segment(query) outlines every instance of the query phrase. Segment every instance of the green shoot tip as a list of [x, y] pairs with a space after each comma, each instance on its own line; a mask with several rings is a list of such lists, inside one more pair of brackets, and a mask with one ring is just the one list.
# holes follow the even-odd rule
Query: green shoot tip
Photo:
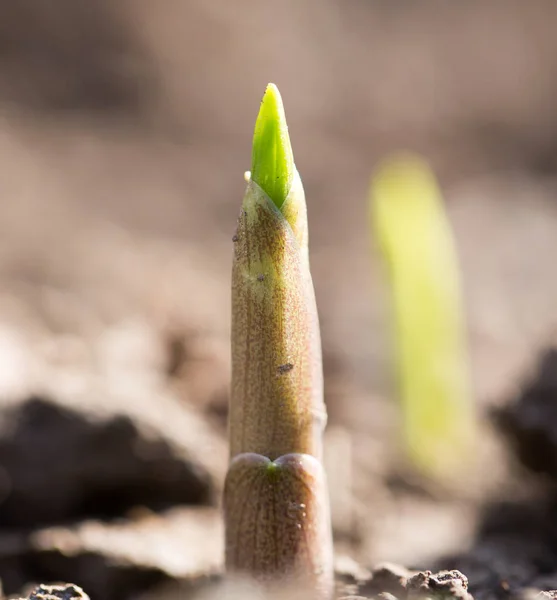
[[262, 100], [255, 127], [253, 141], [251, 179], [261, 187], [280, 210], [291, 188], [295, 170], [293, 155], [282, 99], [278, 89], [274, 84], [270, 83], [267, 87]]

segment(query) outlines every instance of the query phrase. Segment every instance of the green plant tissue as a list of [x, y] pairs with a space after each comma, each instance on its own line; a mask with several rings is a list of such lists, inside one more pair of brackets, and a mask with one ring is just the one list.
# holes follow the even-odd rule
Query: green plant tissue
[[426, 473], [442, 475], [452, 472], [467, 461], [473, 449], [474, 415], [470, 381], [458, 262], [451, 228], [444, 209], [443, 201], [434, 176], [426, 163], [419, 158], [407, 155], [391, 158], [378, 167], [371, 180], [370, 207], [372, 230], [387, 268], [391, 295], [395, 349], [401, 399], [404, 437], [410, 457]]

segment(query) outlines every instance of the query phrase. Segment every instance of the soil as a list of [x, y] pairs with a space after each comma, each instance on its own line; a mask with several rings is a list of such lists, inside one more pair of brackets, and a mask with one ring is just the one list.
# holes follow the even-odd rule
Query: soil
[[[557, 589], [557, 278], [552, 276], [557, 248], [557, 44], [555, 3], [488, 0], [446, 4], [430, 0], [411, 6], [368, 0], [284, 0], [279, 6], [251, 1], [166, 0], [155, 12], [151, 0], [59, 0], [56, 10], [21, 0], [0, 2], [0, 524], [0, 577], [5, 594], [31, 599], [155, 600], [222, 595], [222, 527], [219, 505], [227, 458], [226, 425], [229, 377], [229, 291], [233, 233], [250, 157], [250, 138], [260, 97], [268, 80], [276, 82], [283, 93], [296, 159], [308, 197], [312, 270], [321, 318], [329, 425], [325, 442], [336, 548], [338, 595], [409, 599], [417, 596], [492, 599], [522, 598]], [[381, 267], [367, 228], [365, 199], [371, 170], [387, 152], [414, 150], [427, 156], [440, 178], [461, 259], [475, 394], [483, 428], [478, 465], [461, 467], [454, 486], [435, 484], [406, 464], [399, 446], [398, 405], [392, 379], [388, 308]]]

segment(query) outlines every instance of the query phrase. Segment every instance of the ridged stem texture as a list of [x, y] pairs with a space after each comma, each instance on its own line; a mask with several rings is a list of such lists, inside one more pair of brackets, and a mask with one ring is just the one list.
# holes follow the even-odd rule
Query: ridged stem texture
[[245, 573], [265, 583], [298, 582], [318, 600], [327, 600], [333, 594], [332, 542], [327, 483], [321, 460], [326, 413], [324, 404], [321, 348], [317, 310], [309, 265], [306, 203], [302, 183], [295, 166], [281, 98], [276, 87], [270, 84], [264, 96], [255, 128], [251, 169], [234, 239], [234, 254], [232, 274], [232, 379], [229, 417], [230, 465], [225, 483], [224, 502], [227, 571]]

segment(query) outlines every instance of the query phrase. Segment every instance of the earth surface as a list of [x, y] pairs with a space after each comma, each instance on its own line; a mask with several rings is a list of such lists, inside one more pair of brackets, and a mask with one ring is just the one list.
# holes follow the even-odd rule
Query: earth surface
[[[222, 526], [219, 505], [227, 459], [226, 422], [230, 368], [229, 350], [231, 241], [243, 191], [254, 121], [265, 85], [272, 80], [282, 91], [296, 159], [308, 200], [311, 262], [322, 327], [326, 397], [329, 414], [325, 461], [330, 482], [339, 596], [472, 596], [478, 599], [521, 598], [557, 589], [557, 278], [553, 276], [557, 251], [557, 5], [551, 1], [483, 0], [455, 3], [426, 0], [418, 4], [364, 0], [285, 0], [279, 5], [256, 1], [149, 0], [59, 0], [55, 8], [28, 0], [0, 1], [0, 564], [3, 593], [20, 597], [110, 600], [216, 597], [222, 593]], [[439, 175], [461, 262], [476, 405], [483, 424], [479, 464], [458, 474], [456, 487], [435, 484], [408, 465], [399, 443], [399, 414], [389, 339], [389, 313], [382, 268], [367, 225], [367, 190], [371, 171], [388, 153], [411, 150], [425, 156]], [[36, 587], [62, 581], [73, 585]]]

